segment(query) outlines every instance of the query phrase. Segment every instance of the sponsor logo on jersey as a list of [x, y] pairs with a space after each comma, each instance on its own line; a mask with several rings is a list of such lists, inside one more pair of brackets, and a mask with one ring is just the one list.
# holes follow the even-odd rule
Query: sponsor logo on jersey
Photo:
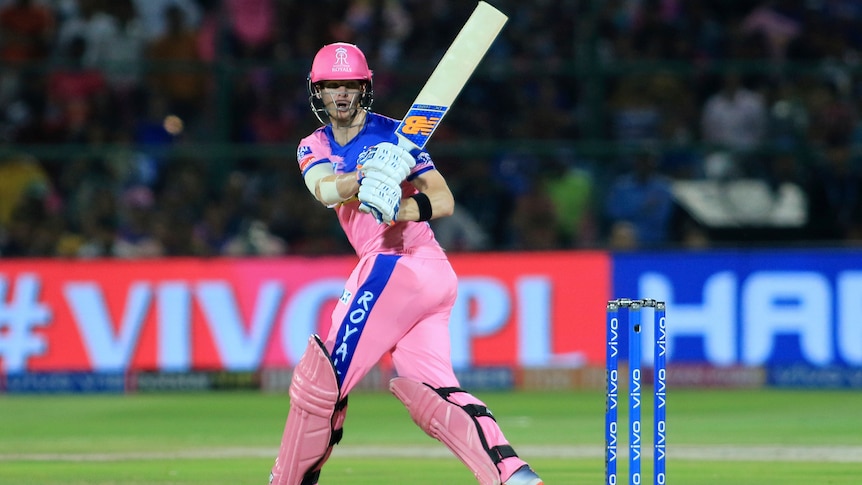
[[297, 160], [300, 160], [311, 153], [311, 147], [306, 145], [302, 145], [297, 148]]
[[309, 155], [298, 161], [299, 162], [300, 170], [304, 173], [306, 169], [310, 166], [313, 161], [315, 161], [315, 157], [313, 155]]
[[297, 152], [297, 158], [301, 171], [304, 172], [311, 162], [315, 159], [311, 152], [311, 147], [304, 145], [298, 147]]

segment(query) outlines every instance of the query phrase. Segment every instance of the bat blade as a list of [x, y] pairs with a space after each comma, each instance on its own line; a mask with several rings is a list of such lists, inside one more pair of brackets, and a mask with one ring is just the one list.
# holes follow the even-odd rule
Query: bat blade
[[399, 145], [408, 149], [423, 148], [490, 47], [507, 21], [507, 16], [486, 2], [480, 1], [469, 18], [443, 56], [396, 130], [399, 140]]

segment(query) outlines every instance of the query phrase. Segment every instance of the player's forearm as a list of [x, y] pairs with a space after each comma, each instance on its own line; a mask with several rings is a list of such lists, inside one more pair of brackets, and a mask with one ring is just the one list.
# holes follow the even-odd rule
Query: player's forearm
[[314, 192], [315, 197], [322, 203], [329, 206], [343, 201], [355, 195], [359, 189], [359, 185], [355, 172], [328, 175], [318, 180]]
[[[430, 191], [424, 193], [428, 198], [428, 202], [430, 206], [430, 219], [427, 220], [432, 220], [452, 215], [454, 211], [454, 200], [450, 191]], [[419, 205], [420, 203], [415, 197], [410, 197], [402, 199], [397, 218], [398, 221], [414, 221], [425, 220], [420, 217], [422, 216]]]

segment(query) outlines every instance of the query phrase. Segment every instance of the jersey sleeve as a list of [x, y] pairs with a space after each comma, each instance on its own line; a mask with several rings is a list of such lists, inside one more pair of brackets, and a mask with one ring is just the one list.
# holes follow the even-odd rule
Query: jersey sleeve
[[416, 164], [407, 177], [407, 181], [411, 181], [423, 173], [427, 172], [427, 171], [436, 169], [433, 161], [430, 155], [427, 151], [421, 150], [416, 157]]
[[301, 140], [297, 149], [297, 161], [303, 178], [310, 168], [321, 163], [332, 163], [332, 150], [328, 140], [322, 129], [319, 129], [307, 137]]

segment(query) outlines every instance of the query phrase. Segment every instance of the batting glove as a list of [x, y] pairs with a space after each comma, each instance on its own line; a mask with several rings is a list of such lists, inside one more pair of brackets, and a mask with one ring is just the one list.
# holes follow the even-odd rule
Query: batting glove
[[369, 173], [362, 181], [357, 196], [361, 204], [360, 210], [367, 213], [371, 213], [379, 223], [393, 225], [400, 208], [400, 203], [402, 195], [402, 191], [399, 183], [391, 183], [392, 179], [381, 174]]
[[361, 153], [357, 161], [357, 168], [360, 182], [372, 172], [380, 172], [385, 174], [389, 177], [397, 180], [399, 183], [405, 179], [415, 165], [416, 161], [414, 157], [406, 150], [398, 146], [388, 142], [384, 142], [374, 146], [370, 147]]

